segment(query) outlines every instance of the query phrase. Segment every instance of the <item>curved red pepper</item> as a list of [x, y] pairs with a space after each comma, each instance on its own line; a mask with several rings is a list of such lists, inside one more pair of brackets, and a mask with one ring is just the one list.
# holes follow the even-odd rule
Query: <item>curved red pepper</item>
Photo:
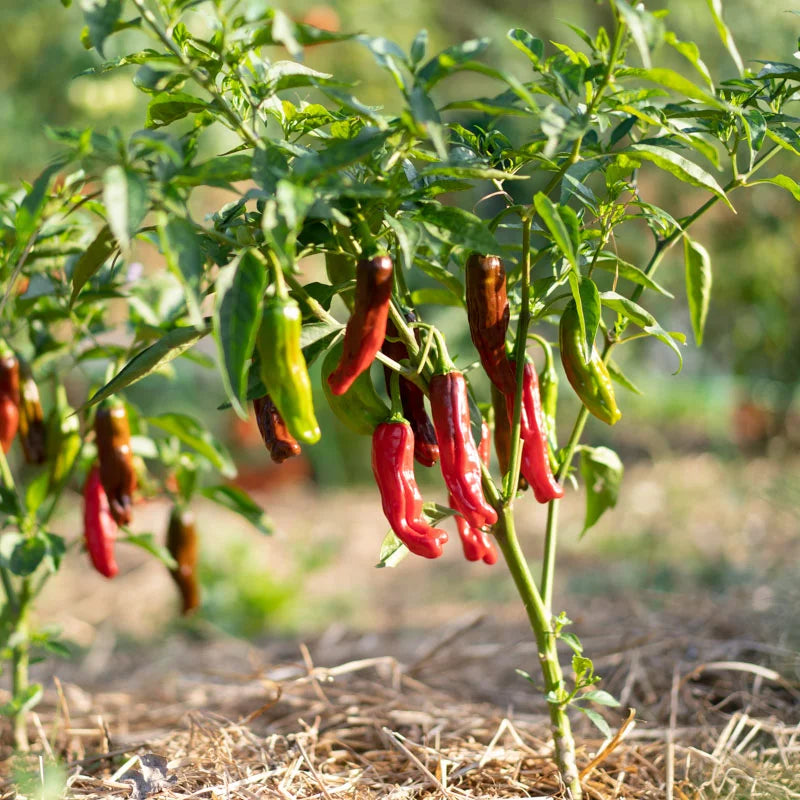
[[[564, 496], [563, 488], [556, 480], [551, 469], [548, 454], [548, 439], [547, 428], [541, 403], [536, 372], [530, 364], [526, 363], [524, 370], [520, 433], [522, 440], [521, 473], [529, 483], [538, 502], [546, 503]], [[508, 418], [513, 420], [514, 394], [506, 394]], [[513, 361], [512, 366], [516, 367]]]
[[98, 466], [94, 464], [89, 473], [84, 488], [84, 534], [86, 546], [93, 565], [98, 572], [108, 578], [112, 578], [119, 572], [114, 556], [114, 544], [117, 531], [117, 525], [111, 515], [109, 502], [102, 485]]
[[257, 424], [259, 431], [272, 460], [279, 464], [301, 453], [301, 448], [296, 439], [291, 435], [280, 413], [269, 395], [253, 399], [253, 405]]
[[[403, 415], [410, 423], [414, 436], [414, 456], [417, 462], [428, 468], [439, 461], [439, 450], [434, 429], [425, 407], [424, 395], [420, 387], [400, 376], [399, 387]], [[398, 362], [408, 358], [408, 350], [403, 342], [385, 339], [381, 350], [389, 357]], [[399, 335], [393, 321], [387, 321], [386, 334], [394, 339]], [[387, 392], [391, 393], [392, 370], [384, 366], [384, 372]], [[406, 316], [407, 321], [415, 321], [415, 315], [409, 312]]]
[[9, 451], [19, 426], [20, 410], [19, 363], [15, 355], [3, 345], [3, 350], [0, 354], [0, 443], [5, 453]]
[[341, 359], [337, 367], [328, 378], [328, 383], [334, 395], [344, 394], [360, 374], [369, 368], [384, 341], [392, 288], [393, 264], [389, 256], [385, 255], [359, 261], [356, 268], [356, 285], [353, 311], [346, 327]]
[[[484, 530], [471, 527], [463, 516], [457, 515], [456, 520], [457, 529], [461, 540], [465, 558], [469, 561], [483, 560], [486, 564], [493, 565], [497, 560], [498, 556], [495, 547]], [[488, 426], [484, 420], [482, 424], [482, 436], [478, 448], [478, 453], [483, 463], [488, 466], [490, 455], [490, 434]], [[453, 498], [451, 493], [449, 502], [453, 505]]]
[[439, 446], [442, 473], [453, 500], [453, 508], [462, 514], [472, 528], [479, 528], [497, 523], [497, 513], [486, 501], [483, 495], [481, 461], [471, 434], [466, 381], [462, 373], [456, 371], [434, 374], [429, 383], [430, 399], [434, 425]]
[[412, 553], [428, 558], [436, 558], [442, 556], [442, 547], [448, 540], [447, 533], [428, 524], [423, 518], [422, 511], [423, 502], [415, 479], [413, 463], [413, 432], [406, 421], [391, 420], [380, 424], [375, 430], [372, 439], [372, 468], [381, 497], [384, 513], [393, 531]]

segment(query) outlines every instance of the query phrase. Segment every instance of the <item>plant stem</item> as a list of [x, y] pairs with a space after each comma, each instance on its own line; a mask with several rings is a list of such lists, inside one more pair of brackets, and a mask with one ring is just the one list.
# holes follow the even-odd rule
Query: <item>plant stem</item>
[[[15, 622], [14, 631], [20, 641], [12, 650], [12, 700], [20, 700], [29, 687], [29, 679], [28, 670], [29, 664], [28, 613], [31, 599], [30, 584], [30, 578], [23, 578], [18, 596], [18, 611]], [[30, 749], [27, 732], [27, 712], [26, 708], [20, 708], [12, 715], [12, 725], [15, 748], [21, 752], [26, 752]]]
[[548, 508], [541, 580], [541, 593], [545, 604], [549, 609], [552, 605], [552, 598], [557, 547], [558, 517], [559, 501], [551, 500], [548, 504]]
[[555, 753], [555, 760], [564, 784], [570, 791], [572, 800], [581, 800], [583, 795], [575, 758], [575, 745], [565, 705], [557, 700], [567, 697], [560, 663], [557, 655], [556, 638], [551, 631], [551, 614], [535, 585], [528, 565], [517, 540], [514, 522], [513, 509], [507, 506], [502, 509], [495, 531], [495, 535], [525, 608], [537, 645], [538, 655], [547, 696]]

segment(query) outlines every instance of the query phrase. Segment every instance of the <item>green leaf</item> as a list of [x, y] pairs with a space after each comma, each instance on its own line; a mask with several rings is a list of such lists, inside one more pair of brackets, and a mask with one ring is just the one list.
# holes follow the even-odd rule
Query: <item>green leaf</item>
[[446, 306], [459, 308], [463, 308], [464, 304], [462, 298], [454, 294], [450, 289], [423, 288], [411, 291], [411, 299], [414, 306], [421, 305], [429, 305]]
[[612, 732], [608, 724], [602, 716], [596, 711], [576, 705], [575, 707], [582, 713], [587, 716], [590, 720], [598, 729], [606, 739], [611, 739], [613, 736]]
[[307, 213], [314, 201], [314, 193], [309, 187], [297, 186], [282, 178], [276, 185], [275, 196], [266, 202], [262, 215], [261, 226], [267, 244], [274, 248], [284, 266], [294, 268], [297, 237], [302, 227]]
[[200, 328], [189, 326], [172, 330], [155, 343], [143, 350], [131, 359], [119, 373], [93, 395], [80, 409], [83, 410], [118, 392], [160, 368], [183, 353], [211, 332], [211, 327]]
[[145, 124], [146, 128], [153, 129], [167, 125], [186, 116], [191, 113], [200, 113], [209, 107], [208, 101], [180, 92], [170, 93], [164, 92], [155, 96], [148, 105]]
[[4, 716], [8, 717], [22, 713], [34, 707], [43, 697], [43, 686], [37, 682], [26, 687], [17, 695], [0, 707], [0, 716]]
[[735, 43], [732, 35], [729, 29], [722, 19], [722, 0], [707, 0], [707, 4], [711, 13], [720, 38], [730, 55], [736, 66], [740, 76], [744, 74], [744, 68], [742, 60]]
[[119, 537], [118, 541], [121, 541], [138, 547], [154, 556], [171, 570], [177, 568], [177, 563], [173, 557], [166, 548], [157, 542], [153, 534], [149, 533], [139, 533], [137, 534], [129, 534], [123, 537]]
[[643, 159], [653, 163], [659, 168], [673, 175], [685, 183], [705, 189], [719, 198], [735, 212], [723, 189], [711, 175], [696, 164], [669, 149], [655, 145], [639, 144], [632, 144], [620, 152], [630, 154], [637, 158]]
[[191, 221], [183, 217], [170, 217], [161, 213], [158, 226], [159, 238], [169, 269], [178, 277], [183, 287], [192, 324], [197, 325], [203, 324], [200, 310], [200, 300], [201, 284], [204, 274], [205, 255], [202, 249], [200, 239]]
[[591, 690], [580, 695], [580, 701], [587, 700], [600, 705], [610, 707], [619, 707], [620, 703], [607, 691], [598, 689], [594, 690]]
[[0, 512], [9, 516], [15, 516], [22, 513], [19, 497], [16, 492], [12, 489], [4, 486], [0, 486]]
[[460, 208], [431, 203], [423, 206], [418, 213], [417, 217], [431, 234], [442, 241], [455, 245], [485, 253], [499, 252], [499, 245], [485, 223], [475, 215]]
[[558, 639], [562, 641], [577, 655], [581, 655], [583, 651], [583, 646], [576, 634], [571, 632], [562, 632], [558, 634]]
[[464, 287], [459, 279], [440, 264], [423, 258], [418, 257], [414, 263], [423, 272], [431, 278], [446, 287], [449, 291], [459, 302], [464, 293]]
[[34, 517], [36, 512], [44, 502], [47, 497], [50, 481], [50, 476], [48, 470], [43, 470], [32, 480], [27, 484], [25, 495], [25, 505], [29, 516]]
[[231, 183], [250, 179], [254, 169], [253, 158], [250, 154], [243, 154], [239, 153], [223, 157], [216, 157], [196, 165], [175, 176], [175, 183], [180, 185], [195, 186], [205, 185], [229, 188]]
[[531, 61], [535, 65], [539, 63], [544, 55], [544, 42], [523, 29], [519, 28], [515, 28], [508, 31], [507, 36], [514, 46], [526, 55]]
[[629, 319], [642, 328], [655, 324], [655, 319], [650, 313], [633, 301], [613, 291], [600, 293], [600, 297], [603, 305], [610, 308], [619, 314]]
[[221, 506], [240, 515], [253, 525], [260, 532], [266, 535], [272, 535], [274, 531], [274, 526], [272, 522], [259, 505], [245, 492], [237, 487], [222, 485], [218, 485], [202, 489], [201, 494]]
[[656, 323], [643, 328], [644, 331], [665, 344], [676, 353], [679, 360], [679, 365], [677, 370], [672, 374], [677, 374], [681, 371], [683, 364], [682, 355], [676, 342], [685, 345], [686, 339], [685, 335], [679, 332], [667, 332]]
[[196, 420], [188, 415], [176, 413], [167, 413], [147, 418], [149, 423], [176, 437], [184, 444], [192, 448], [206, 459], [226, 477], [231, 478], [237, 474], [236, 468], [226, 448], [207, 430]]
[[643, 395], [643, 393], [623, 372], [613, 359], [610, 359], [607, 364], [608, 371], [612, 379], [628, 390], [638, 395]]
[[585, 534], [600, 518], [607, 509], [616, 505], [624, 469], [622, 462], [614, 451], [605, 447], [585, 447], [581, 449], [580, 470], [586, 489], [586, 512], [581, 537]]
[[59, 161], [46, 168], [36, 179], [31, 188], [22, 201], [17, 211], [15, 219], [17, 242], [26, 242], [36, 229], [41, 217], [48, 195], [48, 190], [52, 176], [63, 167], [63, 163]]
[[70, 303], [73, 304], [81, 289], [96, 273], [116, 248], [116, 242], [109, 226], [105, 225], [98, 233], [96, 237], [75, 264], [72, 274], [72, 291]]
[[217, 346], [224, 388], [233, 408], [242, 419], [247, 419], [248, 413], [245, 406], [248, 370], [261, 320], [263, 298], [267, 284], [266, 266], [248, 249], [235, 261], [221, 270], [216, 280], [216, 298], [214, 312], [214, 336]]
[[712, 275], [710, 257], [706, 249], [687, 235], [684, 235], [684, 248], [686, 287], [689, 309], [695, 340], [698, 347], [702, 345], [703, 334], [709, 307], [712, 284]]
[[29, 537], [23, 537], [16, 545], [11, 552], [8, 561], [8, 567], [13, 574], [22, 577], [32, 574], [42, 562], [47, 555], [48, 549], [48, 542], [42, 535], [37, 535]]
[[627, 25], [645, 67], [650, 68], [650, 53], [660, 42], [663, 38], [664, 32], [663, 22], [645, 10], [641, 3], [632, 8], [625, 0], [618, 0], [617, 8]]
[[538, 192], [534, 198], [534, 205], [537, 212], [552, 236], [556, 244], [570, 263], [575, 273], [579, 272], [576, 249], [574, 245], [570, 231], [559, 212], [559, 208], [543, 192]]
[[424, 58], [428, 41], [428, 31], [423, 29], [418, 32], [413, 41], [410, 48], [410, 59], [412, 67], [416, 67], [421, 61]]
[[612, 253], [601, 253], [594, 263], [594, 266], [608, 272], [615, 273], [619, 277], [653, 290], [666, 297], [673, 299], [674, 295], [644, 273], [639, 267], [624, 261]]
[[390, 529], [387, 533], [381, 545], [378, 562], [375, 568], [392, 568], [397, 566], [410, 552], [404, 543], [398, 538], [394, 532]]
[[773, 184], [785, 189], [790, 192], [797, 201], [800, 201], [800, 185], [794, 179], [782, 174], [780, 174], [769, 178], [752, 181], [747, 184], [749, 186], [760, 184]]
[[147, 211], [147, 186], [138, 174], [121, 166], [112, 166], [106, 170], [103, 176], [103, 199], [108, 217], [108, 225], [123, 251], [128, 251], [131, 239], [136, 233]]
[[[601, 316], [601, 306], [600, 295], [595, 284], [589, 278], [581, 278], [577, 281], [569, 280], [578, 312], [579, 321], [581, 328], [584, 351], [583, 355], [585, 363], [589, 362]], [[570, 273], [570, 277], [573, 277], [574, 273]]]
[[122, 0], [81, 0], [80, 4], [88, 28], [90, 42], [102, 57], [103, 55], [103, 45], [105, 41], [113, 32], [122, 12]]
[[646, 69], [634, 68], [624, 68], [617, 73], [622, 77], [630, 77], [651, 82], [670, 90], [681, 96], [706, 103], [721, 110], [727, 110], [726, 104], [712, 93], [698, 86], [676, 71], [665, 68], [650, 68]]
[[482, 52], [488, 47], [490, 41], [487, 37], [467, 41], [451, 46], [434, 57], [417, 72], [417, 80], [423, 84], [425, 89], [429, 90], [438, 82], [457, 71], [460, 65], [471, 60]]

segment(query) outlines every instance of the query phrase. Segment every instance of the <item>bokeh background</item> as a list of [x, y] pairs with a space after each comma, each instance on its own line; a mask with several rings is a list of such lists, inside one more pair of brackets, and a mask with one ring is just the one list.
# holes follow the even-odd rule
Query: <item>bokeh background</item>
[[[571, 491], [563, 518], [567, 573], [559, 596], [565, 606], [588, 607], [599, 598], [623, 598], [635, 593], [647, 605], [701, 592], [720, 601], [735, 596], [755, 611], [778, 619], [777, 611], [792, 604], [797, 583], [797, 531], [800, 526], [800, 407], [797, 389], [800, 372], [800, 229], [796, 201], [777, 188], [759, 188], [734, 196], [738, 217], [720, 205], [696, 233], [712, 254], [714, 287], [704, 347], [696, 349], [690, 336], [682, 374], [674, 376], [674, 356], [659, 344], [626, 347], [619, 360], [630, 378], [647, 390], [643, 397], [618, 389], [624, 420], [612, 430], [593, 420], [587, 430], [588, 441], [616, 448], [627, 467], [619, 505], [580, 543], [581, 495]], [[368, 441], [351, 442], [318, 398], [324, 439], [301, 458], [274, 469], [262, 448], [255, 428], [216, 408], [223, 398], [216, 374], [188, 362], [177, 365], [174, 380], [155, 375], [131, 390], [144, 407], [185, 411], [208, 419], [233, 450], [241, 469], [238, 481], [260, 498], [275, 521], [276, 535], [267, 540], [217, 511], [199, 505], [206, 604], [192, 631], [223, 631], [232, 636], [320, 630], [334, 622], [365, 628], [446, 620], [470, 607], [499, 609], [514, 601], [505, 571], [462, 562], [456, 541], [441, 565], [405, 562], [394, 571], [372, 569], [385, 528], [370, 473]], [[141, 126], [146, 99], [131, 83], [132, 73], [81, 74], [97, 63], [97, 56], [80, 45], [82, 14], [52, 0], [0, 1], [0, 180], [31, 179], [58, 149], [47, 128], [70, 126], [131, 131]], [[523, 26], [541, 38], [580, 46], [566, 19], [591, 31], [606, 21], [608, 9], [589, 0], [505, 0], [332, 1], [324, 5], [299, 2], [282, 6], [293, 16], [324, 27], [384, 35], [406, 47], [420, 28], [429, 30], [430, 53], [463, 39], [489, 35], [494, 43], [486, 58], [520, 74], [525, 65], [504, 37], [509, 27]], [[163, 634], [176, 624], [176, 601], [164, 569], [136, 552], [122, 555], [123, 575], [112, 588], [87, 572], [77, 553], [72, 567], [53, 581], [44, 600], [43, 615], [57, 620], [77, 647], [98, 647], [99, 635], [146, 637]], [[790, 62], [797, 48], [800, 20], [777, 2], [726, 0], [725, 16], [748, 66], [769, 55]], [[390, 107], [398, 99], [364, 47], [346, 44], [307, 52], [309, 65], [355, 81], [360, 99]], [[702, 0], [663, 1], [679, 37], [697, 42], [715, 80], [733, 76], [734, 68]], [[651, 298], [648, 305], [666, 329], [691, 332], [678, 247], [662, 265], [658, 278], [678, 299]], [[540, 550], [544, 514], [529, 497], [521, 505], [527, 543], [535, 561]], [[158, 532], [165, 526], [166, 506], [153, 503], [140, 513], [137, 527]], [[665, 206], [689, 212], [677, 181], [653, 187]], [[640, 263], [649, 253], [650, 241], [618, 242], [628, 259]], [[572, 398], [563, 402], [558, 419], [564, 437], [578, 408]], [[455, 320], [441, 320], [447, 329], [468, 348], [468, 336]], [[78, 505], [59, 524], [77, 535]], [[205, 197], [209, 212], [230, 198], [219, 191]], [[422, 478], [432, 499], [441, 491], [433, 478]], [[792, 165], [778, 157], [773, 171], [792, 173]], [[673, 66], [671, 53], [658, 52], [656, 61]], [[158, 261], [144, 254], [149, 269], [158, 269]]]

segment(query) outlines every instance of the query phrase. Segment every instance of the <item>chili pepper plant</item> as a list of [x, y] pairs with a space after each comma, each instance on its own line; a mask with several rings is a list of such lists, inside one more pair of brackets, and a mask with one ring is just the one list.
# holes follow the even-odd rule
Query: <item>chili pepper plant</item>
[[[792, 108], [800, 82], [800, 68], [790, 59], [744, 65], [717, 1], [706, 4], [731, 59], [728, 74], [711, 75], [697, 46], [671, 31], [667, 11], [607, 0], [606, 25], [591, 33], [571, 25], [570, 45], [537, 39], [534, 19], [508, 32], [506, 42], [466, 41], [431, 55], [424, 30], [406, 49], [386, 38], [320, 31], [262, 3], [109, 0], [84, 4], [85, 40], [99, 55], [94, 75], [125, 69], [148, 99], [144, 128], [127, 137], [113, 131], [56, 131], [66, 153], [17, 200], [6, 194], [3, 333], [57, 384], [73, 371], [105, 359], [111, 367], [80, 409], [84, 426], [95, 408], [208, 339], [215, 343], [224, 412], [246, 416], [253, 400], [273, 459], [281, 462], [323, 438], [313, 404], [326, 401], [354, 436], [370, 436], [377, 497], [391, 528], [380, 549], [382, 565], [395, 565], [406, 554], [435, 561], [449, 545], [446, 518], [455, 516], [465, 555], [479, 569], [494, 569], [498, 550], [524, 603], [539, 654], [539, 677], [552, 724], [553, 754], [568, 797], [583, 796], [569, 714], [582, 713], [611, 735], [595, 705], [613, 705], [563, 610], [553, 607], [560, 500], [569, 491], [586, 495], [585, 533], [616, 502], [624, 467], [612, 449], [583, 441], [590, 414], [608, 426], [625, 425], [625, 392], [638, 390], [614, 359], [620, 348], [639, 349], [651, 338], [672, 351], [679, 372], [686, 335], [660, 324], [649, 308], [673, 297], [658, 281], [660, 268], [683, 271], [693, 337], [700, 345], [711, 296], [711, 255], [695, 237], [695, 224], [713, 210], [734, 215], [736, 194], [744, 188], [770, 183], [800, 201], [800, 185], [777, 165], [796, 170], [800, 141]], [[37, 474], [18, 497], [7, 471], [4, 509], [14, 546], [2, 569], [22, 587], [7, 587], [6, 639], [19, 655], [31, 644], [20, 609], [31, 592], [33, 553], [53, 570], [64, 548], [45, 532], [55, 500], [43, 501], [45, 516], [30, 511], [48, 491]], [[358, 88], [306, 64], [318, 46], [368, 49], [395, 92], [384, 109], [358, 99]], [[132, 424], [139, 436], [153, 425], [170, 437], [149, 453], [176, 468], [182, 498], [196, 478], [170, 443], [180, 439], [217, 466], [229, 466], [201, 425], [166, 412]], [[529, 532], [516, 529], [516, 509], [536, 502], [548, 506], [543, 553], [523, 552]], [[142, 240], [160, 252], [163, 271], [130, 280], [132, 246]], [[423, 468], [441, 473], [449, 504], [423, 503], [414, 473]], [[117, 297], [127, 300], [126, 344], [108, 344], [101, 336]], [[204, 219], [191, 202], [205, 186], [228, 190], [231, 200]], [[441, 309], [460, 314], [474, 344], [438, 328]], [[504, 47], [518, 50], [514, 72], [492, 66], [493, 53]], [[320, 359], [320, 391], [314, 391], [308, 368]], [[16, 685], [19, 712], [33, 699]], [[490, 427], [497, 460], [485, 461]], [[542, 560], [541, 574], [532, 574], [530, 557]], [[92, 233], [72, 231], [79, 218]], [[568, 380], [558, 385], [558, 360]], [[63, 325], [80, 341], [67, 343]], [[52, 182], [69, 167], [66, 182]]]

